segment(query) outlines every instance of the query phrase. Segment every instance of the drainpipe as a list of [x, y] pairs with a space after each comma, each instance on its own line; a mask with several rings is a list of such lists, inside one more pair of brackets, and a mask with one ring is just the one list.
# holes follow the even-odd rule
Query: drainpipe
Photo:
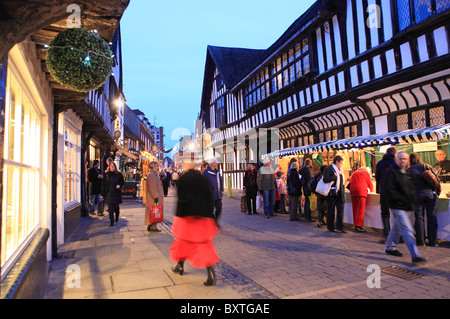
[[51, 234], [52, 246], [52, 258], [58, 258], [57, 247], [57, 175], [58, 153], [58, 148], [59, 126], [59, 115], [60, 111], [54, 108], [53, 117], [53, 135], [52, 140], [53, 144], [52, 149], [52, 186], [51, 190], [52, 202], [52, 209], [51, 216], [52, 220], [51, 224], [52, 230]]

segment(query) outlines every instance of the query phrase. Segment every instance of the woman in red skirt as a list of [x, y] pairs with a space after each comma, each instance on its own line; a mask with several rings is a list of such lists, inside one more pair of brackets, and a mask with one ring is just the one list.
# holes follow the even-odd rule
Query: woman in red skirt
[[208, 275], [207, 280], [203, 283], [207, 286], [212, 286], [216, 284], [216, 279], [213, 265], [219, 262], [218, 256], [213, 241], [216, 236], [219, 232], [213, 213], [214, 203], [208, 182], [204, 176], [198, 171], [191, 169], [182, 175], [178, 183], [178, 199], [176, 215], [173, 222], [171, 232], [175, 236], [175, 240], [169, 249], [171, 259], [177, 263], [176, 267], [171, 270], [183, 276], [184, 270], [184, 261], [189, 261], [191, 265], [197, 268], [206, 268]]
[[366, 206], [366, 202], [369, 189], [372, 193], [373, 189], [373, 185], [371, 181], [370, 176], [368, 172], [365, 168], [360, 168], [354, 172], [351, 176], [350, 181], [350, 192], [352, 203], [353, 217], [353, 221], [355, 228], [355, 232], [365, 232], [366, 230], [362, 227], [364, 222], [364, 215]]

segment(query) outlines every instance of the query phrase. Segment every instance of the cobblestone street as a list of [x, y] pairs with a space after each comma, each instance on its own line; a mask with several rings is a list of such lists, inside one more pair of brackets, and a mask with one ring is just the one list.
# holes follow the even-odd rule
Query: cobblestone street
[[[412, 265], [404, 243], [399, 248], [405, 255], [400, 258], [385, 255], [380, 232], [355, 233], [348, 225], [346, 234], [332, 233], [304, 221], [289, 222], [288, 215], [279, 214], [273, 218], [265, 219], [262, 213], [255, 215], [247, 215], [240, 212], [239, 205], [240, 194], [236, 191], [231, 198], [224, 197], [220, 233], [216, 239], [217, 250], [221, 261], [216, 267], [218, 283], [216, 287], [204, 287], [202, 283], [206, 277], [205, 269], [196, 269], [187, 264], [184, 277], [173, 274], [170, 268], [175, 264], [170, 260], [168, 249], [173, 239], [169, 232], [176, 205], [176, 190], [171, 188], [165, 200], [165, 223], [159, 225], [161, 233], [148, 233], [143, 222], [143, 205], [137, 202], [125, 202], [121, 208], [121, 219], [115, 227], [108, 227], [108, 217], [85, 217], [69, 243], [60, 248], [62, 258], [52, 261], [46, 298], [50, 298], [187, 299], [346, 299], [450, 299], [450, 260], [448, 242], [436, 247], [419, 247], [420, 251], [429, 262], [421, 268]], [[83, 282], [82, 289], [69, 289], [65, 283], [67, 279], [66, 267], [71, 264], [81, 265]], [[380, 288], [369, 288], [366, 281], [373, 272], [368, 272], [369, 265], [377, 265], [381, 271]], [[393, 274], [387, 274], [393, 270], [400, 270]]]

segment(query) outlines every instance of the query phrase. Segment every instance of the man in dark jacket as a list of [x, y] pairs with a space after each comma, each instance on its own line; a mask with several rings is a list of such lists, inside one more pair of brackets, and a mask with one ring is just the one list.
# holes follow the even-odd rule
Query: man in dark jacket
[[404, 255], [396, 249], [401, 235], [410, 252], [413, 264], [422, 264], [427, 261], [421, 257], [417, 248], [412, 225], [407, 214], [412, 214], [415, 208], [415, 202], [416, 192], [414, 176], [407, 170], [409, 162], [409, 156], [406, 152], [402, 151], [396, 154], [395, 161], [395, 165], [389, 168], [385, 176], [388, 204], [390, 211], [394, 217], [394, 224], [388, 235], [385, 251], [387, 255], [400, 257]]
[[[331, 232], [336, 232], [345, 233], [344, 229], [343, 219], [345, 199], [345, 177], [344, 173], [342, 169], [344, 159], [338, 155], [333, 159], [333, 164], [328, 167], [324, 170], [323, 177], [323, 182], [328, 183], [332, 182], [331, 189], [329, 194], [326, 199], [327, 203], [327, 229]], [[335, 216], [335, 210], [336, 212], [336, 219]], [[335, 225], [335, 219], [336, 221], [336, 228]]]
[[378, 162], [376, 166], [375, 176], [376, 184], [376, 191], [380, 196], [380, 203], [381, 215], [383, 226], [383, 236], [385, 240], [389, 234], [390, 228], [390, 214], [389, 209], [387, 206], [387, 195], [386, 184], [384, 180], [386, 171], [391, 167], [395, 165], [395, 155], [397, 151], [395, 147], [391, 147], [387, 149], [386, 153], [383, 157], [383, 159]]
[[90, 213], [91, 215], [95, 215], [95, 205], [99, 205], [99, 196], [101, 193], [101, 185], [103, 177], [103, 175], [99, 173], [99, 163], [98, 159], [93, 161], [93, 165], [88, 171], [88, 179], [89, 207]]
[[222, 211], [222, 199], [224, 188], [223, 179], [218, 168], [218, 161], [214, 158], [209, 161], [209, 165], [202, 174], [209, 182], [214, 202], [215, 214], [216, 223], [217, 223]]
[[244, 174], [243, 187], [244, 185], [247, 204], [248, 214], [251, 215], [253, 210], [253, 214], [258, 214], [256, 208], [256, 201], [258, 189], [257, 184], [257, 171], [255, 168], [254, 164], [250, 163], [248, 165], [248, 169]]
[[305, 220], [309, 222], [313, 222], [313, 219], [311, 218], [310, 197], [312, 194], [310, 187], [310, 182], [312, 178], [312, 162], [309, 158], [305, 160], [305, 165], [300, 169], [299, 173], [301, 176], [302, 183], [301, 183], [303, 187], [303, 194], [305, 198], [304, 207]]

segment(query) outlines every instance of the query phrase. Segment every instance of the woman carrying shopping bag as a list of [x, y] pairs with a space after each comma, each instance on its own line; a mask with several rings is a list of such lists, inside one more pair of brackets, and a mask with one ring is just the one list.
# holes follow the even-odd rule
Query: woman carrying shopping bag
[[157, 223], [150, 223], [150, 207], [156, 205], [162, 205], [162, 210], [164, 207], [163, 203], [164, 201], [164, 191], [162, 183], [158, 173], [159, 165], [157, 162], [151, 162], [149, 165], [149, 172], [147, 176], [146, 187], [146, 196], [145, 219], [145, 224], [148, 225], [147, 231], [152, 232], [161, 232], [157, 227]]

